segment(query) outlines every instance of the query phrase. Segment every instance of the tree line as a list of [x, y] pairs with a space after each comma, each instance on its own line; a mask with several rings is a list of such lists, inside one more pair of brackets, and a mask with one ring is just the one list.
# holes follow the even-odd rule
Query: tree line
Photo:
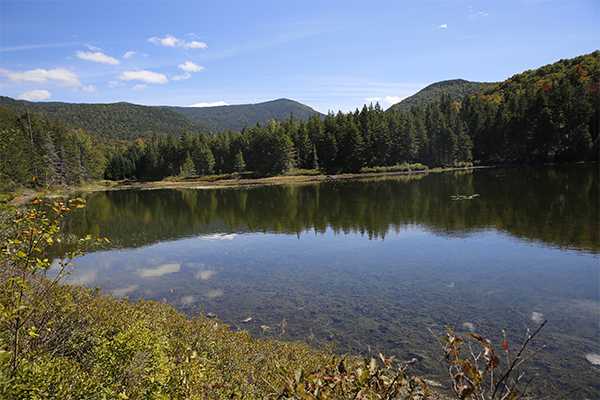
[[157, 180], [176, 175], [193, 176], [250, 172], [255, 176], [277, 175], [291, 169], [308, 170], [318, 169], [327, 173], [351, 173], [374, 168], [387, 168], [402, 165], [421, 164], [431, 167], [463, 166], [472, 164], [497, 164], [586, 161], [598, 160], [600, 121], [600, 51], [560, 62], [514, 76], [506, 81], [489, 87], [458, 102], [446, 95], [424, 107], [413, 107], [408, 111], [382, 110], [379, 104], [366, 106], [353, 112], [311, 116], [308, 120], [297, 120], [293, 113], [283, 122], [272, 120], [236, 131], [230, 130], [208, 135], [203, 132], [159, 135], [155, 134], [132, 142], [123, 141], [107, 147], [81, 130], [68, 129], [62, 121], [43, 119], [29, 110], [19, 111], [6, 107], [1, 108], [0, 184], [3, 188], [16, 185], [64, 185], [102, 178], [111, 179]]
[[306, 121], [297, 121], [292, 113], [283, 123], [272, 119], [266, 125], [245, 126], [240, 132], [229, 130], [209, 137], [205, 133], [185, 134], [178, 139], [172, 135], [145, 144], [139, 141], [116, 153], [108, 163], [105, 179], [159, 179], [177, 174], [188, 175], [220, 174], [251, 171], [260, 176], [280, 174], [290, 169], [319, 169], [327, 173], [358, 172], [363, 169], [418, 163], [433, 167], [465, 166], [472, 163], [493, 164], [588, 161], [598, 159], [599, 104], [600, 72], [597, 52], [517, 75], [505, 82], [489, 87], [459, 103], [446, 95], [424, 107], [412, 107], [410, 111], [382, 110], [378, 103], [349, 113], [330, 113], [323, 119], [314, 114]]
[[72, 185], [94, 180], [101, 179], [105, 164], [105, 148], [80, 130], [69, 130], [62, 122], [39, 118], [34, 113], [27, 111], [20, 113], [15, 112], [8, 108], [2, 107], [0, 111], [0, 190], [11, 190], [16, 187], [21, 186], [46, 187]]

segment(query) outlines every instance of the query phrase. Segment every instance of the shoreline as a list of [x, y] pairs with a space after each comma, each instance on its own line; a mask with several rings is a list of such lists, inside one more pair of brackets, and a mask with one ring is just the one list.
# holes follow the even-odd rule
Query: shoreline
[[[82, 186], [50, 189], [46, 193], [47, 198], [58, 198], [79, 193], [90, 193], [102, 191], [138, 189], [146, 190], [187, 188], [192, 189], [231, 188], [258, 185], [279, 185], [337, 180], [358, 179], [377, 177], [461, 171], [467, 171], [479, 169], [517, 167], [541, 165], [563, 165], [559, 163], [545, 163], [543, 164], [506, 164], [440, 168], [398, 171], [355, 173], [306, 175], [281, 175], [259, 178], [239, 178], [215, 179], [216, 175], [202, 177], [198, 179], [182, 180], [175, 178], [159, 181], [145, 182], [109, 181], [105, 180], [97, 181]], [[32, 189], [26, 189], [25, 193], [16, 196], [6, 203], [13, 205], [21, 205], [34, 199], [44, 192], [37, 192]], [[597, 162], [576, 162], [571, 164], [584, 164]]]
[[[417, 170], [361, 173], [330, 174], [288, 176], [282, 175], [260, 178], [234, 178], [211, 180], [211, 176], [204, 177], [199, 179], [181, 180], [177, 179], [146, 182], [109, 181], [105, 180], [97, 181], [82, 186], [62, 188], [53, 188], [46, 192], [46, 198], [58, 198], [79, 193], [118, 190], [140, 189], [144, 190], [185, 188], [196, 189], [209, 189], [217, 187], [231, 188], [258, 185], [279, 185], [337, 180], [358, 179], [373, 177], [420, 174], [470, 170], [486, 168], [494, 168], [499, 166], [471, 166], [456, 168], [441, 168]], [[21, 205], [34, 199], [44, 191], [38, 192], [28, 188], [25, 193], [16, 196], [6, 203], [14, 205]]]

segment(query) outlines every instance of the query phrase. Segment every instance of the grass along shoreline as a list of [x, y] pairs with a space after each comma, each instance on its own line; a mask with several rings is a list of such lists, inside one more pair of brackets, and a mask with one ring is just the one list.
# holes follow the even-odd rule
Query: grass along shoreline
[[132, 181], [128, 180], [118, 181], [103, 180], [72, 187], [62, 187], [42, 188], [38, 190], [21, 188], [11, 192], [0, 193], [0, 206], [4, 204], [21, 205], [34, 200], [41, 193], [50, 198], [60, 198], [68, 196], [75, 196], [80, 193], [110, 190], [143, 189], [187, 188], [235, 187], [242, 186], [276, 184], [289, 184], [333, 180], [354, 179], [370, 177], [428, 173], [475, 169], [482, 168], [491, 168], [486, 166], [477, 166], [467, 165], [460, 167], [437, 168], [431, 169], [420, 164], [406, 164], [398, 166], [370, 168], [363, 168], [359, 173], [327, 174], [319, 170], [292, 170], [282, 175], [262, 177], [257, 177], [250, 173], [240, 173], [186, 177], [178, 176], [167, 178], [160, 181]]

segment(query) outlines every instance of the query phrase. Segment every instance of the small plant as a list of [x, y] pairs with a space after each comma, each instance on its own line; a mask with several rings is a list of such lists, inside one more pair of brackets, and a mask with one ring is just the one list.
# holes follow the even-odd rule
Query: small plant
[[301, 369], [296, 369], [292, 375], [281, 369], [280, 377], [284, 382], [283, 388], [267, 397], [269, 399], [302, 399], [313, 400], [336, 399], [403, 399], [407, 398], [420, 399], [431, 399], [431, 393], [426, 384], [421, 378], [411, 377], [406, 373], [406, 366], [399, 365], [393, 366], [394, 358], [388, 359], [379, 353], [380, 362], [375, 358], [363, 359], [362, 363], [354, 361], [349, 362], [344, 358], [332, 357], [331, 362], [324, 368], [308, 373]]
[[[452, 388], [458, 399], [493, 400], [509, 400], [531, 398], [541, 385], [532, 385], [537, 375], [527, 379], [521, 367], [539, 352], [544, 346], [526, 354], [526, 349], [533, 339], [547, 323], [546, 319], [532, 335], [528, 329], [524, 341], [515, 355], [511, 356], [504, 331], [504, 340], [502, 344], [502, 350], [504, 354], [497, 355], [490, 340], [473, 333], [468, 333], [469, 340], [465, 341], [462, 337], [458, 336], [446, 325], [447, 336], [438, 340], [443, 349], [448, 373], [450, 377]], [[570, 394], [557, 398], [562, 399]]]
[[[4, 214], [0, 248], [0, 329], [0, 384], [3, 388], [1, 393], [6, 394], [8, 386], [15, 378], [15, 374], [24, 355], [43, 340], [43, 336], [52, 331], [52, 319], [45, 313], [46, 301], [56, 288], [61, 278], [67, 274], [67, 268], [72, 266], [71, 260], [81, 253], [82, 246], [92, 240], [89, 236], [81, 240], [78, 250], [66, 255], [64, 260], [59, 262], [59, 269], [54, 278], [47, 280], [46, 275], [52, 264], [44, 254], [45, 248], [60, 240], [56, 236], [60, 229], [60, 219], [71, 207], [82, 208], [84, 200], [79, 198], [65, 202], [55, 202], [46, 208], [40, 195], [33, 203], [33, 207]], [[11, 384], [12, 390], [20, 390], [19, 385]], [[53, 211], [55, 216], [49, 216]]]

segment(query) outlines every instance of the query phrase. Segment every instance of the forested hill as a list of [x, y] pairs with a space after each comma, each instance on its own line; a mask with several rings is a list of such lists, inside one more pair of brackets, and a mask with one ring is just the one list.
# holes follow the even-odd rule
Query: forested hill
[[169, 133], [179, 136], [186, 132], [199, 132], [202, 128], [201, 124], [173, 111], [160, 108], [137, 105], [123, 102], [110, 104], [84, 104], [53, 102], [32, 102], [14, 99], [2, 96], [0, 100], [0, 106], [9, 108], [14, 112], [21, 113], [26, 112], [27, 108], [41, 118], [61, 121], [67, 128], [80, 130], [105, 143], [109, 143], [120, 140], [132, 141], [138, 138], [150, 139], [154, 135], [163, 136]]
[[[378, 104], [348, 113], [330, 113], [324, 118], [316, 112], [306, 119], [305, 114], [282, 107], [281, 115], [273, 112], [280, 106], [290, 104], [288, 99], [246, 106], [217, 107], [210, 111], [233, 116], [252, 110], [241, 130], [223, 129], [209, 135], [199, 129], [192, 119], [168, 109], [127, 104], [97, 105], [81, 105], [54, 103], [27, 103], [1, 97], [0, 118], [0, 186], [34, 185], [42, 179], [44, 184], [69, 184], [96, 178], [103, 173], [105, 178], [154, 180], [176, 175], [191, 176], [251, 172], [263, 176], [279, 174], [292, 169], [318, 169], [331, 173], [398, 168], [421, 164], [431, 167], [526, 163], [598, 161], [600, 153], [600, 51], [524, 72], [459, 100], [448, 91], [424, 107], [384, 112]], [[95, 144], [97, 137], [148, 138], [162, 132], [155, 140], [137, 140], [101, 151]], [[265, 124], [258, 118], [270, 118]], [[187, 135], [176, 135], [187, 130]], [[21, 109], [14, 110], [4, 104]]]
[[252, 127], [258, 122], [263, 126], [271, 119], [283, 121], [289, 118], [293, 112], [295, 119], [307, 121], [313, 114], [317, 114], [324, 119], [324, 115], [305, 105], [298, 102], [287, 99], [278, 99], [276, 100], [254, 104], [234, 105], [211, 107], [180, 107], [164, 106], [163, 108], [177, 112], [199, 123], [212, 133], [230, 130], [237, 131], [241, 131], [244, 126]]
[[116, 141], [132, 141], [138, 138], [149, 139], [154, 136], [163, 137], [170, 133], [178, 137], [187, 131], [189, 133], [226, 131], [230, 129], [240, 131], [245, 125], [254, 126], [257, 122], [264, 126], [270, 119], [282, 121], [288, 119], [292, 112], [298, 120], [306, 120], [317, 112], [309, 107], [294, 101], [282, 99], [256, 104], [202, 108], [182, 107], [161, 107], [137, 105], [125, 102], [108, 104], [85, 104], [54, 102], [32, 102], [0, 96], [0, 106], [5, 107], [18, 114], [24, 113], [28, 109], [40, 118], [60, 121], [69, 129], [81, 130], [106, 144], [112, 144]]
[[[574, 96], [579, 95], [580, 100], [584, 100], [591, 95], [598, 100], [598, 79], [600, 75], [600, 51], [597, 50], [590, 54], [580, 56], [570, 59], [566, 59], [515, 75], [502, 82], [495, 83], [481, 90], [481, 96], [499, 96], [506, 101], [511, 96], [520, 97], [528, 91], [540, 90], [551, 97], [558, 94], [556, 91], [560, 90], [564, 93], [562, 97], [567, 96], [566, 89], [580, 88], [586, 88], [586, 92], [576, 93], [569, 90], [567, 95]], [[568, 80], [570, 85], [566, 86]]]
[[473, 82], [460, 79], [437, 82], [430, 85], [413, 95], [392, 106], [387, 110], [404, 111], [409, 111], [413, 106], [424, 107], [440, 99], [442, 95], [450, 96], [455, 101], [460, 102], [464, 98], [472, 95], [495, 83], [477, 82]]

